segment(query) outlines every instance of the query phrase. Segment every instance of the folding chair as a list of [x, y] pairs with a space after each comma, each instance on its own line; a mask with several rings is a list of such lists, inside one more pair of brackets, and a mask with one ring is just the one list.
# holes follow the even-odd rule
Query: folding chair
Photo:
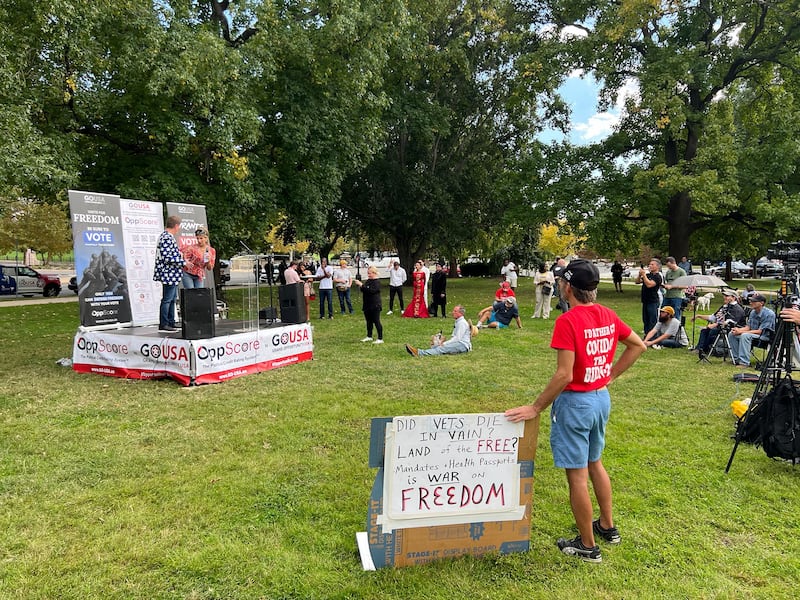
[[752, 341], [750, 356], [750, 364], [756, 369], [760, 371], [768, 354], [772, 341], [772, 336], [770, 335], [769, 339], [756, 339]]

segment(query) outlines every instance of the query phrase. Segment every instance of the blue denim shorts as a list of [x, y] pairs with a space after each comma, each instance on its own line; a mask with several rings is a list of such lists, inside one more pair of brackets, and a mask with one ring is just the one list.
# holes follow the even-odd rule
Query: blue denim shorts
[[502, 323], [496, 319], [496, 313], [493, 311], [490, 316], [488, 323], [496, 323], [498, 328], [508, 328], [508, 325]]
[[610, 414], [610, 395], [606, 387], [588, 392], [563, 391], [555, 400], [551, 409], [551, 429], [550, 440], [555, 466], [559, 468], [577, 469], [587, 467], [589, 462], [594, 462], [600, 459], [605, 443], [605, 428]]

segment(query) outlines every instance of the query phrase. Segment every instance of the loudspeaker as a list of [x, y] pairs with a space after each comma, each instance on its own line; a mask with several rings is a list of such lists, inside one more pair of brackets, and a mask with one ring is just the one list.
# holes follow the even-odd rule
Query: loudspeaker
[[271, 306], [270, 307], [266, 307], [259, 310], [259, 319], [264, 320], [273, 321], [277, 319], [277, 309]]
[[304, 287], [302, 283], [296, 283], [279, 286], [279, 299], [281, 319], [281, 323], [297, 324], [306, 322], [306, 315], [304, 291]]
[[182, 337], [189, 340], [211, 338], [215, 336], [214, 304], [212, 290], [208, 288], [195, 288], [191, 289], [182, 289], [180, 298]]

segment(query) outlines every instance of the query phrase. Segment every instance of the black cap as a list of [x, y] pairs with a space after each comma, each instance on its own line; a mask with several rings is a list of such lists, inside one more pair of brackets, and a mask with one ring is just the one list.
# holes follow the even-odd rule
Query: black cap
[[751, 302], [755, 301], [763, 303], [766, 303], [766, 298], [761, 294], [758, 293], [750, 295], [749, 300]]
[[599, 271], [595, 265], [588, 261], [583, 259], [574, 259], [566, 266], [560, 276], [574, 288], [589, 291], [595, 290], [599, 283]]

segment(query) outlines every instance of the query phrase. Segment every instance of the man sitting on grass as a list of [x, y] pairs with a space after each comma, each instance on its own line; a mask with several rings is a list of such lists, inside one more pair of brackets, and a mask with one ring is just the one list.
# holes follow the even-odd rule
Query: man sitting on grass
[[453, 332], [450, 338], [446, 340], [441, 336], [431, 348], [427, 350], [417, 348], [408, 344], [405, 347], [408, 353], [414, 356], [429, 356], [447, 354], [454, 354], [467, 352], [472, 349], [471, 340], [472, 328], [464, 317], [465, 311], [463, 305], [456, 305], [452, 311], [452, 315], [455, 320]]
[[649, 331], [644, 340], [645, 345], [652, 349], [671, 348], [685, 348], [688, 344], [688, 339], [679, 321], [675, 316], [675, 312], [672, 306], [667, 306], [660, 307], [659, 317], [656, 326]]
[[508, 296], [499, 301], [495, 301], [492, 306], [485, 308], [479, 313], [477, 326], [479, 329], [485, 326], [491, 328], [508, 328], [513, 318], [517, 322], [518, 328], [522, 328], [522, 324], [519, 315], [516, 298], [512, 296]]

